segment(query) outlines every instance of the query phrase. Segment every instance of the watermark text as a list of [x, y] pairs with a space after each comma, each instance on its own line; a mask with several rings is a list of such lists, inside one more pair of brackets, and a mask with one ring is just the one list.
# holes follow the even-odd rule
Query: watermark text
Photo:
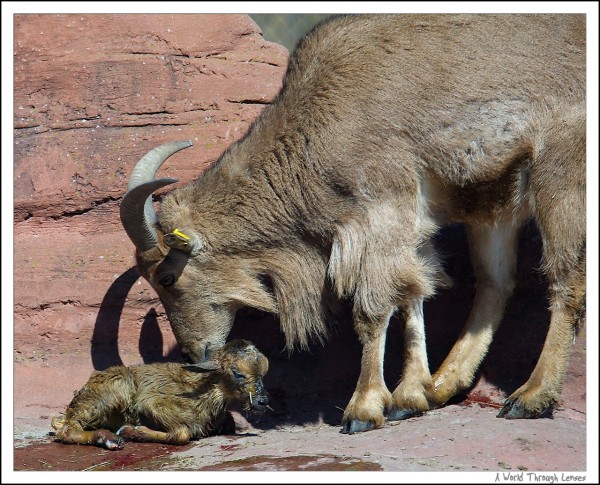
[[496, 473], [495, 482], [526, 483], [569, 483], [586, 482], [586, 475], [582, 473], [554, 472], [549, 473], [535, 472], [500, 472]]

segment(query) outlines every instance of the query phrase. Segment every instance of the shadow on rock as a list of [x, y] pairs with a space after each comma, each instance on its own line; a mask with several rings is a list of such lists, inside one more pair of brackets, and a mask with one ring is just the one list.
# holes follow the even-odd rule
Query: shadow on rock
[[[97, 370], [103, 370], [114, 365], [124, 365], [119, 353], [119, 345], [118, 341], [119, 327], [122, 313], [128, 294], [135, 282], [139, 279], [140, 275], [136, 268], [132, 267], [114, 281], [104, 296], [96, 320], [92, 337], [91, 356], [93, 367]], [[182, 360], [178, 350], [173, 350], [168, 356], [163, 356], [163, 336], [157, 320], [157, 313], [152, 307], [146, 314], [140, 333], [139, 351], [144, 363], [178, 360]]]
[[120, 319], [127, 296], [134, 283], [141, 276], [135, 266], [122, 274], [113, 282], [104, 296], [96, 320], [92, 337], [91, 356], [94, 369], [98, 370], [102, 370], [115, 365], [124, 365], [120, 357], [118, 346], [118, 334]]

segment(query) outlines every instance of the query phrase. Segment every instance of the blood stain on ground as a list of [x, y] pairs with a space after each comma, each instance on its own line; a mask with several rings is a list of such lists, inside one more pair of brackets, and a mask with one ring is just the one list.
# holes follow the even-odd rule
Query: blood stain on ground
[[32, 446], [14, 449], [14, 470], [19, 471], [73, 471], [152, 470], [159, 470], [172, 461], [170, 455], [174, 452], [188, 450], [193, 445], [178, 446], [149, 443], [140, 443], [128, 442], [122, 450], [111, 451], [98, 447], [86, 445], [67, 445], [52, 441], [45, 443], [37, 443]]
[[320, 455], [313, 456], [305, 455], [283, 457], [263, 456], [250, 457], [199, 468], [203, 471], [378, 471], [382, 470], [381, 466], [376, 463], [365, 462], [355, 458], [342, 458], [334, 456]]

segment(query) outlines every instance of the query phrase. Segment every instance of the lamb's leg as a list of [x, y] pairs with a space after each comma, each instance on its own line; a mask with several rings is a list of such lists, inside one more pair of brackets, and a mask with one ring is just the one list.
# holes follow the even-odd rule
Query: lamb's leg
[[52, 427], [57, 430], [56, 437], [66, 443], [91, 444], [113, 450], [123, 448], [124, 440], [104, 427], [114, 429], [111, 424], [116, 420], [121, 419], [122, 403], [130, 400], [130, 392], [133, 388], [130, 374], [127, 368], [121, 367], [114, 367], [102, 372], [97, 372], [92, 375], [84, 387], [77, 392], [68, 406], [64, 417], [52, 419]]
[[52, 425], [56, 430], [56, 438], [63, 443], [93, 445], [103, 447], [110, 450], [115, 450], [122, 449], [125, 441], [120, 437], [110, 431], [105, 429], [89, 430], [84, 430], [75, 423], [69, 423], [62, 420], [57, 421], [53, 420]]
[[181, 428], [168, 432], [153, 430], [145, 426], [134, 426], [130, 424], [124, 424], [117, 432], [118, 435], [123, 438], [130, 441], [145, 442], [153, 442], [178, 445], [188, 444], [192, 437], [190, 431], [186, 428]]

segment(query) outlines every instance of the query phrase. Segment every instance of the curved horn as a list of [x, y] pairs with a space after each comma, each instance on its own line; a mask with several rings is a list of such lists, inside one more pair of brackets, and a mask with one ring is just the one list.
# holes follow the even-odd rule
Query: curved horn
[[155, 191], [164, 186], [177, 182], [175, 178], [165, 178], [154, 180], [155, 175], [161, 165], [173, 154], [192, 145], [191, 141], [183, 141], [165, 144], [153, 149], [138, 161], [131, 174], [128, 185], [128, 189], [120, 205], [120, 215], [123, 226], [129, 237], [139, 251], [145, 251], [155, 247], [158, 241], [154, 227], [156, 216], [152, 203], [151, 195]]

